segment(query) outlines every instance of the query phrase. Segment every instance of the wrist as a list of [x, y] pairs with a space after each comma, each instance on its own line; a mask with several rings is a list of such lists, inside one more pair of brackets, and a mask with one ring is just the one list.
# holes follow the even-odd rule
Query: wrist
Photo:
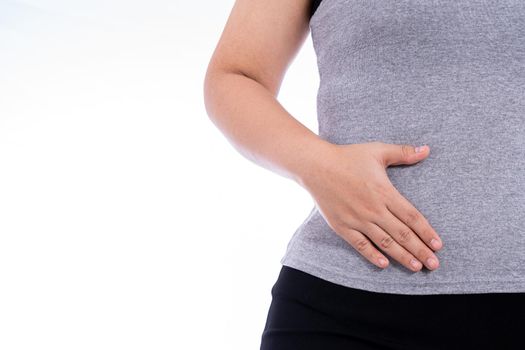
[[325, 172], [331, 162], [332, 156], [337, 148], [338, 146], [316, 136], [303, 150], [303, 156], [297, 167], [293, 173], [294, 175], [294, 180], [301, 186], [307, 189], [311, 181]]

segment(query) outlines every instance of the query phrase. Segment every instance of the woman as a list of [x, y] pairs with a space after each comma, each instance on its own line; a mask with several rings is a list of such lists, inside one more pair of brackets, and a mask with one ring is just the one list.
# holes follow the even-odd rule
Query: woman
[[[256, 163], [297, 182], [310, 193], [316, 205], [292, 237], [281, 261], [283, 266], [272, 290], [272, 299], [261, 341], [261, 349], [523, 349], [522, 330], [525, 314], [525, 1], [386, 0], [237, 0], [208, 67], [204, 88], [206, 108], [213, 122], [242, 154]], [[289, 114], [276, 99], [284, 72], [310, 32], [317, 57], [320, 82], [317, 98], [319, 134], [313, 133]]]

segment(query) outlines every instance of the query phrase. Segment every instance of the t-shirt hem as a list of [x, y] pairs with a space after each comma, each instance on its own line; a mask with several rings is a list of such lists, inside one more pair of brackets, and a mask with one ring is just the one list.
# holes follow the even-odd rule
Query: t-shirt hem
[[468, 294], [491, 293], [521, 293], [525, 292], [525, 279], [499, 280], [473, 280], [423, 282], [419, 283], [395, 281], [395, 282], [371, 280], [360, 276], [354, 276], [347, 274], [342, 274], [336, 271], [328, 269], [322, 266], [315, 265], [301, 259], [293, 258], [286, 256], [280, 260], [282, 265], [288, 266], [305, 272], [329, 282], [347, 287], [365, 290], [373, 292], [416, 295], [442, 294]]

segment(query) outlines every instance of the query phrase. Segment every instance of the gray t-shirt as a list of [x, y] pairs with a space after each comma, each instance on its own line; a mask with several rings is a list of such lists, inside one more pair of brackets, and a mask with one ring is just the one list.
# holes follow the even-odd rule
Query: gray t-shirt
[[412, 272], [388, 255], [390, 264], [385, 270], [375, 266], [330, 228], [315, 206], [290, 239], [281, 263], [338, 284], [371, 291], [404, 294], [452, 294], [502, 292], [525, 292], [525, 1], [453, 0], [323, 0], [310, 20], [311, 37], [317, 57], [320, 82], [317, 98], [317, 108], [320, 137], [334, 144], [347, 144], [377, 141], [397, 144], [430, 145], [429, 157], [416, 164], [387, 167], [386, 171], [393, 184], [426, 218], [443, 240], [444, 248], [436, 252], [441, 266], [433, 272], [424, 267], [420, 272]]

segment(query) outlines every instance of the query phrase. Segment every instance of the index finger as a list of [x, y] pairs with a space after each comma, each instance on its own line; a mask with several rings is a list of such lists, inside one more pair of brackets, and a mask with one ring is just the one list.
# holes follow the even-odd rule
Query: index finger
[[443, 242], [439, 236], [429, 223], [427, 219], [393, 186], [393, 190], [389, 196], [386, 195], [385, 204], [389, 211], [408, 226], [430, 247], [435, 250], [440, 250], [443, 246]]

